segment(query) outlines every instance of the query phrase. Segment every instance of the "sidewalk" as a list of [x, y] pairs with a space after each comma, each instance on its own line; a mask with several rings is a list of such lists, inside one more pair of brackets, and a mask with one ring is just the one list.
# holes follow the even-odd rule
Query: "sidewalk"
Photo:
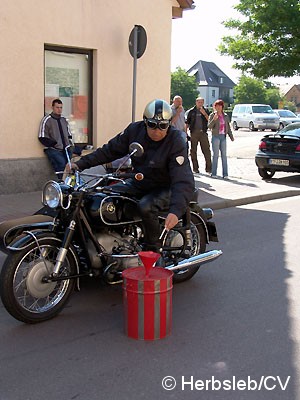
[[207, 175], [199, 175], [199, 176], [195, 175], [196, 186], [200, 188], [200, 193], [198, 197], [199, 204], [203, 207], [210, 207], [215, 210], [224, 208], [244, 205], [263, 201], [300, 195], [300, 175], [293, 175], [281, 174], [281, 177], [275, 178], [271, 181], [256, 180], [244, 179], [231, 176], [229, 180], [225, 180], [221, 178], [214, 179]]
[[[239, 177], [231, 177], [228, 181], [221, 178], [214, 179], [207, 175], [201, 174], [196, 174], [195, 179], [196, 187], [201, 188], [198, 199], [199, 203], [202, 207], [210, 207], [214, 210], [242, 205], [274, 199], [300, 195], [300, 178], [299, 174], [283, 174], [278, 173], [278, 178], [274, 178], [269, 182], [263, 181], [258, 177], [255, 179], [242, 179]], [[42, 191], [34, 192], [5, 195], [0, 195], [0, 222], [6, 220], [33, 214], [37, 210], [42, 207], [41, 201]]]

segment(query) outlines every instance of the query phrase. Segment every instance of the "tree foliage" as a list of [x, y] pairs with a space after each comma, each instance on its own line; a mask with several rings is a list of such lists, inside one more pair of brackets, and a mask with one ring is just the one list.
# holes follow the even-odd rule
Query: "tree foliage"
[[234, 67], [244, 72], [247, 72], [258, 78], [266, 78], [274, 76], [282, 76], [289, 77], [300, 73], [300, 0], [241, 0], [234, 8], [242, 15], [240, 19], [229, 19], [223, 23], [227, 28], [236, 30], [237, 34], [233, 36], [226, 36], [222, 38], [222, 42], [219, 48], [221, 54], [232, 56], [235, 61]]
[[171, 101], [175, 95], [181, 96], [183, 100], [183, 105], [186, 110], [190, 108], [195, 105], [195, 100], [199, 94], [197, 87], [197, 83], [195, 77], [189, 76], [185, 70], [179, 67], [177, 67], [176, 71], [171, 74]]
[[273, 108], [278, 108], [278, 103], [281, 99], [278, 87], [277, 88], [269, 82], [265, 82], [259, 79], [252, 78], [250, 77], [242, 76], [239, 81], [234, 90], [235, 97], [234, 104], [243, 103], [256, 103], [269, 104]]

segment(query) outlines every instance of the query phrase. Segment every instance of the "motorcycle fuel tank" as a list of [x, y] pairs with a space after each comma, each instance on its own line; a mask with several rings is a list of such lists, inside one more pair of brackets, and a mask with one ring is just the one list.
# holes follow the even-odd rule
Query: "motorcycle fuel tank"
[[141, 219], [138, 214], [137, 209], [137, 204], [134, 200], [124, 196], [120, 195], [116, 195], [108, 196], [102, 193], [94, 195], [90, 201], [87, 205], [87, 212], [91, 220], [92, 225], [106, 224], [107, 225], [117, 225], [131, 223], [139, 221]]

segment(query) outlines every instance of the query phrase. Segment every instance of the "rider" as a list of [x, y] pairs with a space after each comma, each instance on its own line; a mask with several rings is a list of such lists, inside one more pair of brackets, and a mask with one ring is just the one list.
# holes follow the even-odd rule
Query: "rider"
[[[140, 143], [144, 149], [142, 157], [132, 157], [132, 164], [134, 172], [139, 172], [144, 175], [144, 179], [140, 181], [131, 178], [126, 180], [125, 185], [122, 183], [113, 185], [113, 191], [132, 195], [139, 199], [138, 206], [145, 227], [144, 248], [155, 251], [160, 246], [159, 237], [160, 232], [158, 218], [159, 211], [168, 209], [168, 214], [165, 220], [165, 228], [170, 231], [184, 214], [194, 191], [194, 180], [188, 157], [185, 135], [170, 124], [172, 113], [170, 105], [164, 100], [156, 99], [146, 105], [143, 116], [143, 121], [134, 122], [128, 125], [126, 129], [113, 138], [106, 144], [72, 164], [72, 168], [81, 170], [113, 161], [128, 154], [129, 145], [134, 142]], [[67, 165], [66, 170], [70, 172]]]

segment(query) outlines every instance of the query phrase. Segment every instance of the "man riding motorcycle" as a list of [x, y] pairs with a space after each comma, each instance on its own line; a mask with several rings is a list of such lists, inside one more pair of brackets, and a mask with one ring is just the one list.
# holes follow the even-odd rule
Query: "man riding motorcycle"
[[[170, 125], [172, 111], [170, 106], [165, 100], [155, 99], [146, 105], [143, 115], [143, 121], [134, 122], [130, 124], [121, 132], [100, 148], [83, 157], [75, 163], [71, 163], [71, 168], [83, 170], [98, 165], [104, 164], [120, 158], [128, 154], [129, 145], [134, 142], [140, 143], [144, 149], [144, 154], [140, 157], [132, 157], [132, 163], [133, 171], [144, 175], [144, 179], [140, 181], [131, 178], [126, 180], [125, 184], [119, 183], [112, 186], [111, 190], [115, 192], [126, 193], [139, 199], [138, 206], [145, 230], [144, 249], [157, 251], [160, 246], [159, 237], [160, 233], [158, 215], [160, 210], [169, 210], [165, 222], [165, 230], [171, 230], [185, 213], [194, 191], [194, 179], [188, 158], [185, 134]], [[70, 173], [70, 166], [66, 165], [66, 171]]]

